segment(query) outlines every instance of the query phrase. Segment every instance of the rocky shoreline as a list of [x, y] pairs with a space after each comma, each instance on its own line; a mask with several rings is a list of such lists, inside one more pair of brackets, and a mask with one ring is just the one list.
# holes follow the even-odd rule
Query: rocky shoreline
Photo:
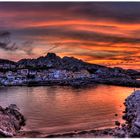
[[125, 107], [124, 115], [122, 116], [125, 121], [125, 123], [121, 124], [120, 123], [116, 121], [116, 127], [114, 128], [110, 128], [99, 130], [94, 130], [76, 131], [64, 133], [50, 134], [49, 134], [37, 131], [19, 131], [15, 137], [18, 138], [22, 137], [37, 138], [134, 138], [132, 137], [139, 138], [140, 136], [140, 90], [136, 90], [138, 91], [134, 91], [129, 97], [128, 96], [124, 103]]
[[75, 88], [79, 88], [91, 86], [99, 84], [114, 85], [118, 86], [133, 87], [140, 87], [140, 80], [133, 79], [121, 78], [117, 77], [119, 78], [98, 78], [86, 77], [84, 78], [69, 79], [61, 80], [55, 80], [57, 79], [52, 80], [40, 81], [41, 82], [34, 81], [30, 81], [23, 85], [18, 85], [21, 86], [51, 86], [55, 85], [62, 86], [70, 86]]
[[133, 87], [138, 87], [136, 88], [140, 87], [140, 80], [133, 79], [121, 78], [117, 77], [119, 78], [97, 78], [87, 77], [85, 77], [83, 78], [64, 79], [55, 79], [40, 81], [33, 80], [29, 80], [23, 83], [19, 83], [13, 84], [9, 83], [8, 85], [8, 83], [5, 85], [1, 84], [0, 86], [29, 86], [55, 86], [53, 85], [62, 86], [70, 86], [75, 88], [79, 88], [91, 86], [99, 84], [114, 85], [118, 86]]

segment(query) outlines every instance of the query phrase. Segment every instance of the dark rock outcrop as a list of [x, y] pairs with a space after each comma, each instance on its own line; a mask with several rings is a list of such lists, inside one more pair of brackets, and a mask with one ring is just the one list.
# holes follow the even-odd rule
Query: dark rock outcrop
[[129, 133], [128, 137], [140, 137], [140, 90], [138, 90], [134, 92], [126, 99], [125, 104], [126, 108], [125, 111], [125, 115], [122, 117], [126, 120], [128, 135]]
[[25, 125], [25, 119], [23, 115], [19, 112], [19, 110], [16, 105], [12, 104], [9, 107], [3, 108], [0, 106], [0, 137], [13, 137], [21, 128], [21, 127]]
[[43, 56], [36, 59], [23, 59], [17, 62], [17, 68], [31, 68], [38, 69], [36, 68], [43, 69], [47, 69], [51, 68], [58, 69], [63, 69], [71, 71], [78, 71], [82, 69], [86, 69], [91, 72], [93, 72], [97, 70], [99, 68], [105, 67], [103, 66], [98, 65], [94, 64], [91, 64], [84, 62], [81, 60], [77, 59], [73, 57], [66, 57], [66, 56], [62, 58], [61, 58], [55, 54], [53, 53], [48, 53], [47, 55], [43, 57]]

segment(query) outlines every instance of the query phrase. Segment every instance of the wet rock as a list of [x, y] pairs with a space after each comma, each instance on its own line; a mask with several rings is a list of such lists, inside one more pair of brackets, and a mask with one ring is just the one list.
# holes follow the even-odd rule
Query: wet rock
[[140, 129], [140, 122], [134, 122], [134, 125], [138, 128]]
[[135, 91], [127, 98], [125, 102], [126, 110], [124, 117], [125, 121], [126, 120], [128, 135], [128, 137], [140, 137], [140, 90], [136, 90], [138, 91]]
[[118, 114], [115, 114], [115, 116], [118, 116]]
[[115, 121], [115, 125], [120, 126], [120, 122], [119, 121]]
[[9, 106], [10, 107], [4, 108], [0, 107], [0, 135], [6, 137], [11, 137], [15, 135], [16, 135], [16, 134], [21, 128], [21, 127], [25, 125], [25, 119], [23, 115], [19, 112], [19, 110], [16, 105], [13, 104]]
[[122, 127], [125, 127], [127, 125], [125, 124], [121, 124]]
[[120, 138], [124, 138], [125, 136], [125, 132], [123, 130], [119, 130], [116, 134], [116, 136]]

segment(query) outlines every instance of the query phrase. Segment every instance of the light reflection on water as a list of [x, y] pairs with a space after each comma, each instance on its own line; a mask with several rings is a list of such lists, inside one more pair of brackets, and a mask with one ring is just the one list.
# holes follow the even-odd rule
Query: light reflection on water
[[[118, 120], [118, 121], [122, 122], [122, 112], [124, 109], [123, 103], [126, 97], [130, 95], [133, 92], [134, 88], [123, 87], [115, 86], [102, 85], [98, 85], [90, 88], [80, 89], [74, 89], [70, 87], [18, 87], [0, 88], [0, 106], [7, 106], [12, 103], [12, 104], [16, 104], [20, 108], [22, 113], [23, 113], [27, 120], [27, 125], [26, 123], [25, 129], [38, 130], [44, 130], [49, 133], [54, 132], [77, 130], [94, 129], [98, 129], [106, 127], [114, 127], [114, 121]], [[117, 112], [118, 116], [114, 116]]]

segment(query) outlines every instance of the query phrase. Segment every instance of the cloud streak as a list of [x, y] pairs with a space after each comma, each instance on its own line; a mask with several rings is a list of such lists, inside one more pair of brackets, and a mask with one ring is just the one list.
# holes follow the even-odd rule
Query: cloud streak
[[[140, 28], [140, 2], [27, 2], [0, 2], [0, 30], [8, 30], [11, 34], [11, 41], [9, 45], [0, 44], [0, 52], [1, 56], [9, 59], [18, 60], [25, 57], [30, 58], [34, 58], [45, 54], [48, 50], [54, 52], [63, 57], [64, 55], [73, 56], [84, 60], [93, 63], [103, 64], [104, 65], [128, 67], [128, 65], [138, 68], [140, 65], [139, 48], [140, 50], [140, 34], [139, 36]], [[13, 42], [17, 44], [11, 43]]]

